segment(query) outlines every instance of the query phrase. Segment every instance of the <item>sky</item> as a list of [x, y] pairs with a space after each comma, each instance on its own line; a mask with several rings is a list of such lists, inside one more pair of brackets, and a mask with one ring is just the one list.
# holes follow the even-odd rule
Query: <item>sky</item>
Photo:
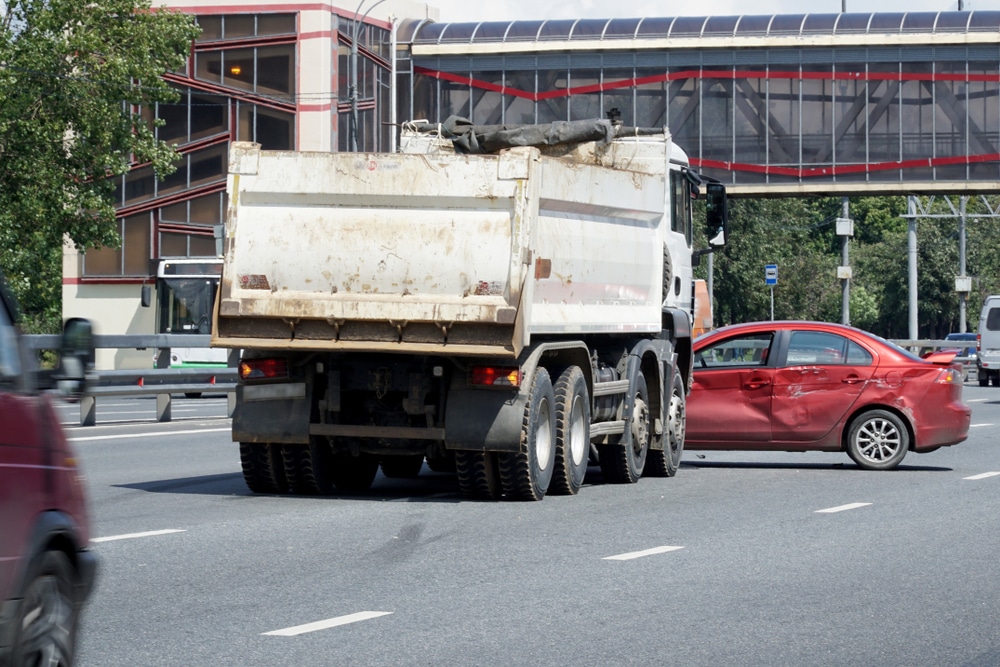
[[[704, 4], [695, 1], [645, 0], [428, 0], [427, 4], [439, 8], [441, 22], [480, 21], [503, 21], [517, 19], [617, 18], [653, 16], [657, 17], [759, 14], [840, 13], [844, 1], [848, 12], [870, 12], [938, 11], [957, 10], [959, 0], [713, 0]], [[1000, 10], [1000, 0], [961, 0], [965, 10]]]

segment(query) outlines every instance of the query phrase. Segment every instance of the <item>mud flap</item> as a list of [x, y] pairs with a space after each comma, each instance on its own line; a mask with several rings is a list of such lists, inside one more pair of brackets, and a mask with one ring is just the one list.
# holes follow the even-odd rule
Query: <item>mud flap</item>
[[234, 442], [302, 444], [308, 444], [312, 399], [312, 383], [296, 383], [261, 385], [236, 385], [236, 404], [232, 420], [232, 437]]

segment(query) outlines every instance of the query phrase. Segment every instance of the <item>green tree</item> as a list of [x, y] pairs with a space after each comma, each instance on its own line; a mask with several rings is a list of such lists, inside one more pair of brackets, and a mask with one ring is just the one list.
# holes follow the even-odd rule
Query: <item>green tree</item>
[[61, 319], [62, 244], [66, 236], [80, 249], [119, 245], [113, 197], [118, 178], [133, 164], [151, 163], [159, 175], [168, 174], [177, 155], [172, 147], [157, 140], [142, 110], [177, 98], [177, 93], [160, 75], [183, 65], [198, 29], [191, 15], [152, 9], [148, 0], [11, 0], [0, 9], [0, 209], [0, 261], [25, 314], [23, 325], [30, 331], [54, 331]]

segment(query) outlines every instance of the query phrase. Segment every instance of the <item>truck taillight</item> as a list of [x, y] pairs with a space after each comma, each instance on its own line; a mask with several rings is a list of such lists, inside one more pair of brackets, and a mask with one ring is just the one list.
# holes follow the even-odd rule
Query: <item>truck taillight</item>
[[475, 386], [512, 387], [520, 387], [522, 376], [520, 369], [516, 367], [475, 366], [470, 368], [469, 375], [469, 384]]
[[263, 359], [242, 359], [239, 365], [239, 375], [241, 379], [246, 380], [265, 379], [286, 378], [289, 376], [287, 363], [284, 359], [262, 358]]

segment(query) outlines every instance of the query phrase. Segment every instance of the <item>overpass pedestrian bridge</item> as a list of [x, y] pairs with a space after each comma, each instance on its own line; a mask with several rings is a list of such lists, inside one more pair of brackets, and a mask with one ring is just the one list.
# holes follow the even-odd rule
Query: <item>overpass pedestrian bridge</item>
[[405, 20], [398, 28], [397, 72], [400, 116], [441, 120], [454, 113], [484, 124], [543, 122], [599, 117], [616, 108], [626, 125], [667, 126], [700, 171], [724, 181], [734, 196], [906, 194], [1000, 194], [1000, 11], [818, 14], [444, 23]]

